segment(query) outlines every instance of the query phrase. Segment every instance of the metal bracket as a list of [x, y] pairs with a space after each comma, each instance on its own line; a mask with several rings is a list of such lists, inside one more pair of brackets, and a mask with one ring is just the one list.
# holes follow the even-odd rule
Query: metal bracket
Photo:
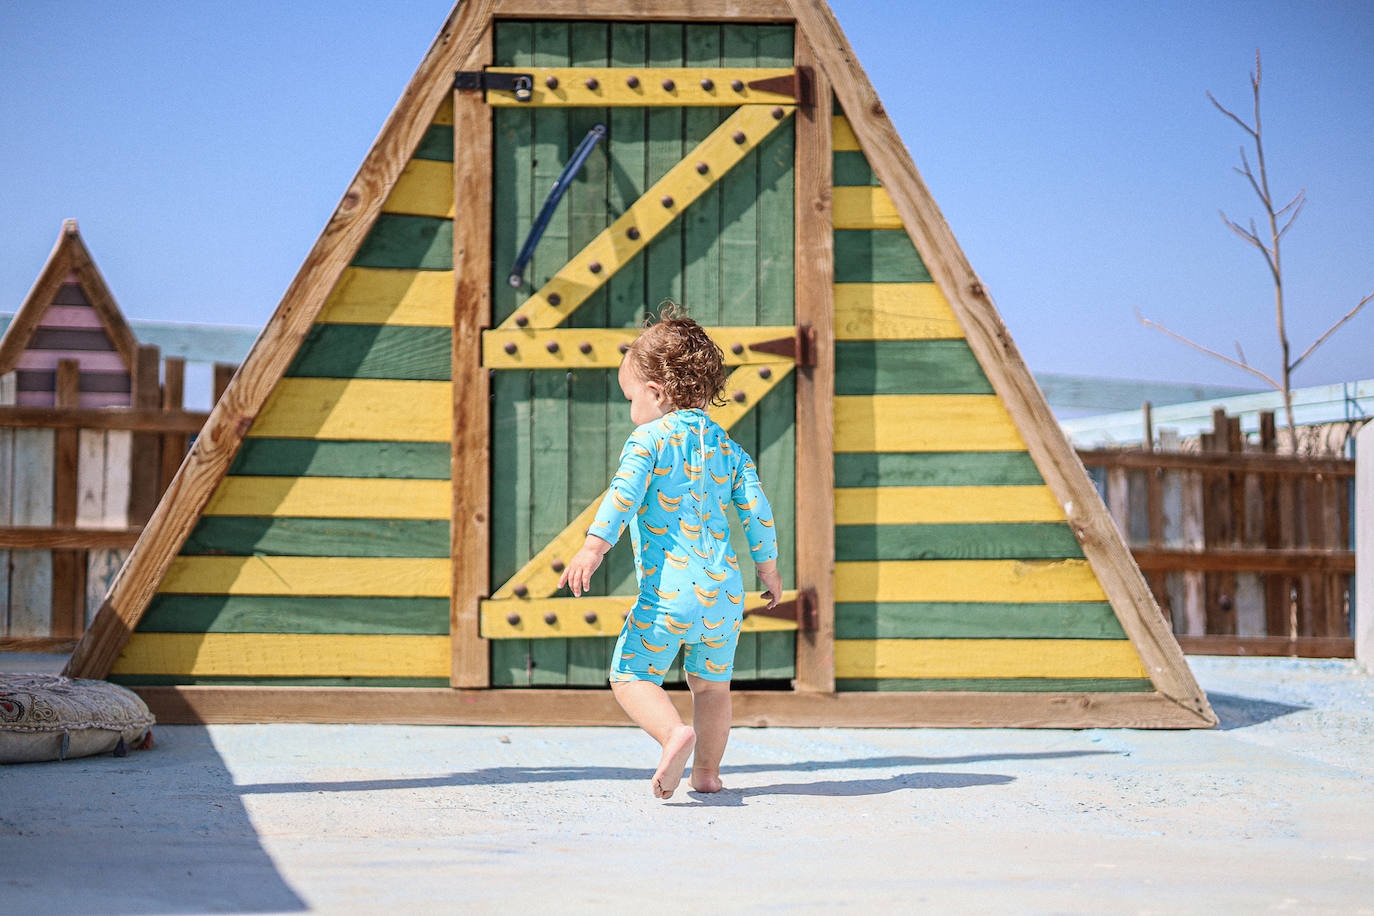
[[800, 66], [790, 75], [750, 81], [747, 85], [750, 89], [782, 95], [790, 95], [800, 107], [811, 107], [814, 103], [812, 90], [812, 74], [810, 66]]
[[799, 631], [807, 632], [816, 630], [818, 626], [817, 602], [814, 589], [808, 588], [798, 591], [796, 599], [778, 604], [772, 608], [750, 609], [744, 616], [757, 616], [797, 621]]
[[524, 73], [473, 71], [460, 71], [455, 74], [454, 90], [477, 91], [490, 90], [512, 92], [517, 101], [528, 102], [532, 99], [533, 79], [532, 74]]
[[792, 358], [798, 367], [815, 366], [815, 331], [812, 326], [804, 324], [797, 327], [794, 336], [748, 344], [749, 350], [761, 353]]

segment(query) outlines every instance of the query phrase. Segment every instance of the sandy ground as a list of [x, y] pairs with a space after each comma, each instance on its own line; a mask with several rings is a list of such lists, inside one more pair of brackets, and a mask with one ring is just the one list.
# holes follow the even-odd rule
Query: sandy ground
[[877, 911], [953, 913], [1374, 913], [1374, 681], [1349, 662], [1192, 658], [1223, 725], [1206, 732], [736, 729], [725, 762], [726, 791], [712, 798], [681, 791], [669, 803], [651, 799], [647, 780], [657, 746], [633, 729], [296, 726], [158, 727], [154, 751], [0, 769], [0, 911], [8, 913], [389, 912], [611, 912], [646, 907], [665, 912]]

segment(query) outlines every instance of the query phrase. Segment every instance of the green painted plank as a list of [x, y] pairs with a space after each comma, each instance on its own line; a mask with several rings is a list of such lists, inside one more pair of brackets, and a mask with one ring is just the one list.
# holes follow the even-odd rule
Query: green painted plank
[[435, 124], [430, 126], [421, 140], [412, 158], [437, 161], [453, 161], [454, 141], [453, 125], [445, 125]]
[[1007, 486], [1044, 484], [1044, 481], [1028, 452], [932, 452], [926, 453], [849, 453], [835, 454], [835, 484], [836, 488], [886, 486]]
[[490, 640], [491, 658], [490, 678], [492, 687], [523, 687], [531, 685], [528, 668], [530, 644], [534, 640]]
[[[683, 234], [683, 302], [694, 319], [706, 326], [719, 324], [720, 304], [719, 290], [721, 213], [721, 185], [715, 184], [693, 203], [680, 218]], [[691, 67], [721, 67], [721, 26], [717, 23], [695, 23], [685, 26], [685, 65]], [[705, 139], [732, 111], [724, 108], [690, 108], [683, 111], [685, 148], [690, 149]]]
[[[611, 465], [607, 410], [626, 410], [623, 399], [608, 400], [608, 382], [614, 386], [614, 373], [602, 368], [569, 372], [570, 416], [569, 518], [600, 497], [615, 470]], [[610, 144], [604, 141], [596, 147], [569, 189], [564, 205], [569, 209], [569, 255], [581, 250], [611, 222], [608, 199], [608, 157]], [[608, 65], [609, 26], [606, 22], [579, 21], [570, 23], [570, 65], [577, 67], [603, 67]], [[595, 683], [586, 679], [595, 673], [604, 682], [610, 649], [596, 640], [576, 640], [569, 644], [568, 669], [569, 683]], [[570, 327], [604, 328], [608, 326], [608, 295], [604, 287], [592, 294], [565, 322]], [[576, 108], [568, 110], [568, 144], [579, 144], [596, 123], [608, 124], [609, 109]], [[605, 562], [592, 577], [590, 594], [607, 595]]]
[[452, 352], [452, 333], [450, 328], [339, 324], [316, 324], [311, 329], [285, 375], [294, 377], [435, 380], [451, 380]]
[[905, 230], [834, 230], [835, 282], [932, 282], [931, 277]]
[[263, 438], [249, 438], [244, 441], [229, 470], [229, 475], [304, 477], [311, 476], [363, 478], [450, 479], [451, 447], [449, 443], [373, 442]]
[[796, 675], [796, 633], [792, 631], [766, 631], [757, 633], [758, 655], [757, 679], [764, 680], [793, 679]]
[[246, 633], [443, 635], [449, 633], [449, 601], [441, 598], [334, 597], [179, 595], [155, 595], [138, 626], [138, 632], [189, 633]]
[[[562, 372], [532, 372], [530, 401], [531, 415], [532, 489], [528, 491], [532, 555], [560, 534], [572, 517], [569, 513], [571, 437], [570, 375]], [[533, 185], [539, 191], [554, 186], [576, 142], [571, 137], [572, 123], [570, 109], [546, 108], [533, 111], [532, 155]], [[571, 201], [565, 199], [550, 217], [530, 264], [529, 277], [533, 288], [538, 288], [563, 267], [575, 252], [572, 245]], [[533, 660], [530, 685], [551, 686], [567, 684], [568, 641], [560, 639], [531, 640], [529, 652]], [[533, 65], [538, 66], [567, 66], [570, 58], [570, 24], [565, 21], [535, 21], [533, 33]]]
[[732, 673], [732, 681], [752, 681], [758, 679], [759, 667], [758, 663], [759, 659], [758, 632], [742, 632], [739, 636], [734, 663], [735, 667]]
[[1058, 558], [1079, 558], [1083, 556], [1079, 543], [1066, 522], [1046, 523], [951, 523], [872, 525], [837, 525], [835, 530], [836, 560], [1001, 559]]
[[836, 681], [836, 692], [861, 692], [960, 691], [1006, 693], [1039, 692], [1098, 693], [1154, 693], [1154, 687], [1148, 679], [1095, 679], [1091, 678], [1063, 679], [1012, 678], [1002, 679], [842, 679]]
[[[609, 111], [610, 157], [607, 172], [607, 203], [611, 217], [617, 217], [630, 207], [647, 187], [648, 152], [646, 108], [614, 108]], [[641, 256], [611, 277], [607, 284], [607, 327], [636, 327], [646, 304], [646, 257]], [[605, 468], [612, 469], [617, 465], [620, 451], [633, 428], [627, 404], [617, 382], [617, 372], [604, 373], [606, 440]], [[648, 30], [644, 23], [612, 23], [610, 27], [610, 64], [617, 67], [644, 66], [647, 60]], [[603, 587], [606, 594], [634, 594], [638, 589], [629, 538], [608, 553], [603, 563]]]
[[838, 602], [835, 611], [836, 639], [902, 638], [1033, 638], [1124, 639], [1125, 634], [1108, 602], [1027, 603], [1023, 604], [950, 602], [909, 603], [903, 602]]
[[[646, 284], [644, 306], [654, 311], [659, 303], [666, 298], [681, 303], [683, 299], [683, 226], [680, 218], [669, 225], [644, 250]], [[646, 111], [646, 188], [654, 183], [682, 159], [684, 153], [683, 132], [684, 114], [681, 108], [651, 108]], [[680, 67], [685, 65], [685, 30], [682, 24], [653, 22], [648, 25], [647, 64], [653, 67]]]
[[881, 186], [881, 183], [873, 172], [864, 154], [860, 151], [834, 151], [833, 156], [833, 183], [834, 187], [855, 186], [867, 186], [872, 187]]
[[281, 677], [273, 678], [235, 677], [204, 677], [165, 675], [109, 675], [106, 680], [128, 687], [149, 686], [197, 685], [307, 686], [320, 687], [365, 687], [392, 688], [409, 687], [446, 688], [451, 685], [447, 678], [304, 677], [298, 678]]
[[364, 557], [450, 557], [450, 523], [446, 520], [297, 518], [289, 517], [203, 516], [182, 547], [181, 555]]
[[938, 339], [934, 340], [835, 341], [835, 395], [904, 394], [994, 394], [993, 389], [967, 342], [963, 340]]
[[381, 213], [350, 264], [360, 267], [412, 269], [451, 270], [453, 265], [452, 257], [453, 239], [451, 219]]
[[604, 685], [608, 683], [610, 662], [616, 642], [616, 637], [587, 637], [567, 640], [567, 684], [572, 685]]

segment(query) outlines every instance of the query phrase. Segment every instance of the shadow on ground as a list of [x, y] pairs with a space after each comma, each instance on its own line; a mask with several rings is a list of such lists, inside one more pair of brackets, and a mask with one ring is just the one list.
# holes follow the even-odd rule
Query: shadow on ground
[[[570, 766], [555, 767], [507, 766], [486, 768], [440, 776], [346, 781], [243, 784], [237, 788], [241, 794], [301, 793], [335, 791], [346, 792], [504, 784], [615, 780], [645, 780], [648, 767]], [[724, 766], [722, 778], [748, 773], [775, 772], [814, 772], [832, 770], [926, 767], [996, 761], [1054, 759], [1116, 754], [1112, 751], [1062, 751], [939, 757], [895, 756]], [[959, 778], [966, 779], [965, 785], [1012, 782], [1013, 777], [972, 774], [933, 773], [904, 775], [879, 779], [836, 780], [749, 789], [750, 794], [834, 795], [839, 796], [877, 794], [903, 788], [960, 788]]]
[[1208, 699], [1219, 720], [1218, 730], [1231, 730], [1255, 725], [1297, 712], [1308, 710], [1309, 706], [1295, 705], [1223, 693], [1207, 692]]
[[309, 907], [289, 886], [262, 845], [232, 777], [205, 728], [177, 728], [174, 737], [156, 729], [157, 747], [120, 759], [109, 755], [3, 767], [0, 783], [0, 912], [29, 914], [95, 912], [117, 916], [125, 914], [303, 912]]

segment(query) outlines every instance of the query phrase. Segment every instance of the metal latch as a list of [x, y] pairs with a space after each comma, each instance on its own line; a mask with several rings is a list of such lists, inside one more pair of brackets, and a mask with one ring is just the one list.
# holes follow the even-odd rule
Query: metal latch
[[460, 71], [455, 74], [454, 89], [481, 91], [490, 90], [512, 92], [518, 102], [528, 102], [532, 99], [533, 74], [523, 73], [476, 71]]

